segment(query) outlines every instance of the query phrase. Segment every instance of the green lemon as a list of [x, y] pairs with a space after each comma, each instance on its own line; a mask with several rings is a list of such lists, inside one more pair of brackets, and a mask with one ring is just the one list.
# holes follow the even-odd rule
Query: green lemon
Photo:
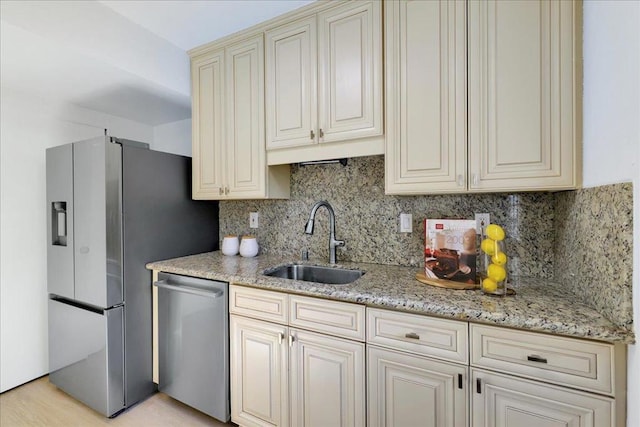
[[491, 293], [496, 291], [497, 289], [497, 282], [490, 278], [485, 278], [482, 283], [482, 287], [483, 291]]
[[495, 224], [491, 224], [486, 227], [485, 232], [488, 237], [496, 241], [500, 241], [504, 240], [505, 236], [505, 232], [503, 228]]
[[491, 261], [495, 264], [500, 266], [505, 265], [507, 261], [507, 257], [505, 253], [503, 252], [498, 252], [491, 257]]
[[484, 239], [481, 243], [481, 247], [482, 251], [491, 256], [495, 253], [495, 241], [491, 239]]
[[502, 266], [495, 264], [490, 264], [487, 270], [487, 276], [497, 282], [499, 282], [503, 281], [506, 277], [506, 270]]

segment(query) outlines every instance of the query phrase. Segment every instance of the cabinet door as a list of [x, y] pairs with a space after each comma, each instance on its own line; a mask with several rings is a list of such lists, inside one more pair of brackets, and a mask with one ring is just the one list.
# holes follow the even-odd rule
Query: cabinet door
[[317, 139], [317, 51], [316, 16], [308, 18], [266, 32], [266, 77], [267, 150], [285, 147], [305, 145], [316, 143]]
[[287, 373], [288, 359], [286, 338], [288, 329], [284, 326], [230, 315], [230, 352], [231, 418], [233, 422], [243, 426], [288, 426], [288, 378]]
[[295, 426], [315, 427], [334, 426], [365, 426], [365, 355], [364, 344], [299, 330], [291, 329], [290, 333], [293, 339], [290, 351], [291, 399], [291, 424]]
[[475, 191], [524, 189], [531, 190], [576, 188], [579, 153], [576, 141], [579, 135], [576, 113], [576, 84], [580, 83], [579, 73], [580, 61], [576, 52], [574, 34], [580, 34], [577, 28], [580, 2], [550, 1], [504, 1], [489, 0], [469, 2], [469, 111], [470, 189]]
[[403, 353], [367, 346], [368, 372], [369, 426], [463, 426], [467, 425], [468, 409], [467, 370], [465, 366], [436, 361]]
[[598, 396], [517, 378], [490, 373], [472, 368], [472, 427], [492, 426], [519, 427], [523, 426], [550, 427], [571, 426], [594, 427], [615, 426], [615, 421], [613, 399]]
[[403, 1], [385, 2], [386, 48], [386, 96], [387, 100], [386, 121], [386, 194], [411, 194], [466, 191], [467, 136], [466, 131], [466, 1]]
[[223, 194], [224, 185], [223, 181], [224, 173], [224, 114], [224, 51], [220, 50], [192, 60], [191, 69], [192, 93], [192, 148], [193, 154], [192, 175], [193, 179], [192, 198], [197, 199], [219, 199]]
[[226, 142], [228, 147], [226, 155], [228, 168], [227, 175], [228, 197], [233, 198], [248, 198], [253, 197], [264, 198], [266, 193], [266, 165], [264, 115], [264, 69], [263, 36], [261, 35], [228, 47], [226, 51], [227, 81], [227, 113], [228, 119]]
[[319, 142], [330, 142], [378, 135], [382, 135], [382, 50], [381, 1], [371, 1], [369, 2], [352, 2], [329, 10], [319, 14], [318, 40], [319, 68]]

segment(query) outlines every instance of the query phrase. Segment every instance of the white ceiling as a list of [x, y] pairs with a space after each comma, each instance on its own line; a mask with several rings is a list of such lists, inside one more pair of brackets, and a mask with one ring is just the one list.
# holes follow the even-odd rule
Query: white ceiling
[[70, 0], [21, 1], [0, 0], [0, 75], [2, 87], [44, 99], [73, 104], [154, 126], [191, 117], [190, 103], [189, 60], [186, 51], [190, 49], [308, 4], [312, 0], [201, 0], [197, 1], [137, 0]]

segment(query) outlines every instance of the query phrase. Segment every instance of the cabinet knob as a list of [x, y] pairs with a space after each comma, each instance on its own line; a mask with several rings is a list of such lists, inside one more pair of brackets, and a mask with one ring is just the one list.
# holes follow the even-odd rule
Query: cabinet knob
[[460, 174], [459, 174], [457, 177], [457, 185], [461, 187], [464, 186], [464, 180], [465, 182], [464, 175]]
[[224, 191], [222, 187], [220, 187], [219, 190], [219, 195], [223, 195], [224, 193]]
[[473, 174], [472, 177], [472, 181], [474, 186], [477, 186], [479, 181], [478, 176], [478, 174]]
[[295, 338], [291, 335], [289, 335], [288, 339], [289, 347], [292, 347], [293, 343], [295, 340]]
[[313, 140], [315, 139], [315, 134], [313, 130], [310, 130], [310, 139]]
[[323, 138], [324, 137], [324, 133], [321, 127], [319, 130], [319, 138]]
[[278, 336], [278, 340], [279, 344], [282, 344], [284, 338], [284, 334], [283, 333], [279, 333]]
[[227, 187], [225, 187], [224, 191], [225, 195], [228, 195], [229, 193], [229, 188]]

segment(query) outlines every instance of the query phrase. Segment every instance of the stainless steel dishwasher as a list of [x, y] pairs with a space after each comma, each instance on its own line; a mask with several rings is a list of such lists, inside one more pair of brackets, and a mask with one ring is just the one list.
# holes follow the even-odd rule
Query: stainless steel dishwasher
[[160, 273], [154, 285], [158, 290], [158, 341], [159, 363], [159, 390], [164, 393], [223, 422], [227, 422], [230, 418], [229, 385], [229, 340], [228, 309], [228, 283], [201, 279], [171, 274]]

